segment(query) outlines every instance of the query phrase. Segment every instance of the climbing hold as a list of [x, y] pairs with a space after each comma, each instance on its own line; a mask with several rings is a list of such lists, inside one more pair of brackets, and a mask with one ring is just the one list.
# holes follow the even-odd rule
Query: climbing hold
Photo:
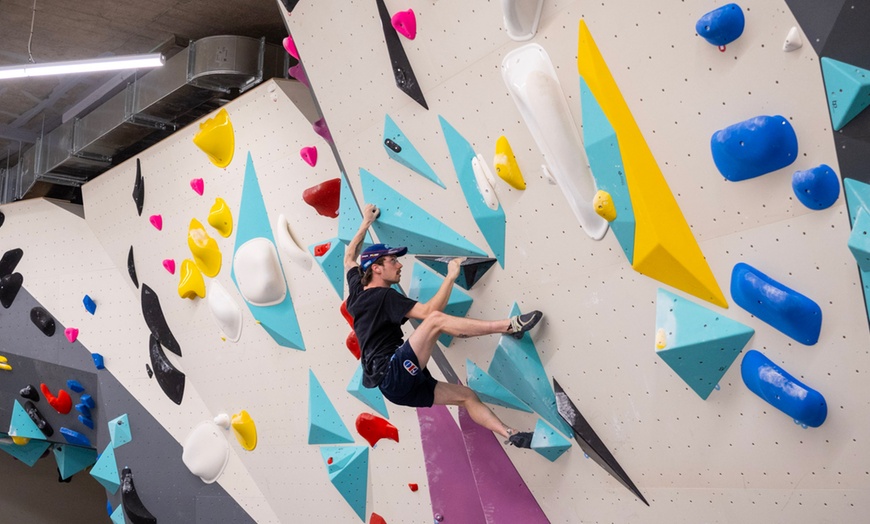
[[400, 34], [401, 34], [410, 40], [414, 40], [416, 36], [416, 17], [412, 8], [407, 10], [394, 13], [391, 19], [391, 26]]
[[718, 8], [703, 15], [697, 22], [695, 28], [698, 34], [711, 44], [719, 47], [723, 52], [725, 46], [735, 40], [742, 35], [745, 24], [745, 19], [744, 14], [739, 5], [732, 3]]
[[520, 42], [529, 40], [535, 36], [539, 23], [544, 0], [505, 0], [501, 1], [503, 13], [503, 21], [506, 32], [511, 40]]
[[865, 208], [861, 207], [858, 211], [857, 215], [852, 226], [852, 230], [848, 242], [848, 246], [856, 260], [858, 265], [862, 272], [870, 271], [870, 213]]
[[135, 266], [133, 248], [131, 245], [128, 254], [127, 263], [127, 267], [129, 275], [136, 288], [139, 288], [139, 284]]
[[61, 427], [59, 431], [66, 441], [70, 444], [78, 446], [87, 447], [92, 447], [90, 440], [84, 435], [78, 432], [71, 429], [65, 427]]
[[500, 136], [497, 140], [495, 148], [495, 154], [493, 162], [496, 173], [500, 178], [512, 187], [519, 190], [526, 190], [526, 184], [509, 142], [505, 136]]
[[96, 369], [100, 370], [105, 369], [104, 360], [104, 358], [101, 354], [97, 353], [92, 353], [92, 359], [95, 365]]
[[256, 306], [264, 307], [278, 304], [284, 301], [287, 293], [287, 288], [275, 246], [271, 241], [264, 237], [258, 237], [244, 243], [236, 249], [233, 264], [233, 270], [239, 290], [245, 300]]
[[49, 337], [53, 336], [55, 333], [56, 325], [54, 320], [46, 310], [40, 306], [38, 306], [31, 309], [30, 318], [34, 325], [36, 325], [40, 330], [44, 334]]
[[744, 309], [788, 336], [805, 345], [813, 345], [818, 341], [822, 322], [822, 312], [819, 306], [811, 299], [789, 288], [767, 276], [748, 264], [738, 263], [733, 267], [731, 279], [731, 295], [735, 302]]
[[198, 195], [202, 196], [204, 192], [204, 182], [202, 178], [196, 178], [190, 180], [190, 186]]
[[360, 359], [361, 355], [361, 350], [358, 339], [353, 329], [348, 335], [346, 339], [346, 346], [353, 356], [358, 360]]
[[255, 422], [250, 416], [247, 411], [243, 410], [241, 412], [233, 415], [231, 425], [234, 435], [240, 444], [245, 450], [252, 451], [257, 447], [257, 432]]
[[503, 385], [484, 371], [473, 362], [467, 358], [466, 363], [466, 382], [469, 388], [473, 390], [483, 402], [497, 405], [526, 412], [532, 412], [532, 410], [521, 400]]
[[13, 273], [0, 277], [0, 304], [7, 309], [11, 306], [23, 284], [23, 275], [19, 273]]
[[33, 385], [27, 385], [19, 391], [20, 396], [27, 399], [37, 402], [40, 401], [40, 397]]
[[729, 181], [740, 181], [760, 176], [787, 166], [794, 162], [797, 157], [798, 146], [797, 137], [791, 124], [782, 116], [768, 116], [762, 115], [735, 124], [715, 132], [711, 139], [711, 147], [714, 163], [722, 175]]
[[617, 212], [611, 196], [608, 192], [599, 189], [596, 193], [593, 199], [593, 206], [597, 214], [609, 222], [614, 221], [617, 217]]
[[391, 22], [391, 17], [383, 0], [376, 0], [379, 14], [382, 24], [385, 40], [397, 87], [427, 110], [428, 108], [420, 86], [404, 50], [400, 39]]
[[386, 520], [375, 512], [372, 512], [371, 516], [370, 514], [370, 519], [368, 524], [387, 524]]
[[385, 401], [381, 391], [377, 388], [367, 388], [362, 385], [362, 370], [361, 366], [357, 366], [356, 370], [346, 389], [353, 396], [386, 418], [389, 417]]
[[571, 447], [571, 442], [564, 437], [548, 425], [543, 420], [538, 419], [533, 435], [531, 443], [531, 449], [543, 456], [553, 463], [556, 460]]
[[837, 175], [829, 165], [823, 164], [810, 169], [794, 172], [792, 179], [792, 187], [798, 200], [810, 209], [819, 210], [828, 208], [835, 203], [839, 196], [840, 190], [840, 183]]
[[287, 53], [298, 61], [299, 57], [298, 51], [294, 41], [291, 35], [289, 35], [283, 39], [282, 42], [284, 48]]
[[78, 393], [84, 392], [85, 390], [84, 386], [77, 380], [73, 379], [69, 379], [67, 382], [67, 387], [71, 390]]
[[8, 434], [12, 436], [37, 439], [53, 436], [53, 429], [33, 403], [28, 400], [23, 406], [15, 399], [13, 406], [13, 411], [9, 426]]
[[414, 483], [409, 483], [408, 485], [409, 489], [413, 492], [417, 492], [419, 488], [418, 484]]
[[94, 315], [96, 310], [97, 305], [94, 301], [88, 294], [83, 297], [83, 304], [86, 310], [92, 315]]
[[316, 120], [312, 125], [312, 129], [327, 142], [332, 143], [333, 139], [330, 131], [326, 122], [324, 118]]
[[446, 188], [444, 184], [418, 151], [410, 140], [402, 131], [391, 117], [385, 114], [384, 135], [384, 146], [389, 157], [393, 160], [397, 162], [435, 183], [441, 187]]
[[232, 214], [228, 205], [222, 198], [218, 197], [215, 201], [210, 210], [207, 220], [210, 225], [217, 230], [222, 237], [227, 238], [232, 234], [233, 228], [233, 221]]
[[870, 70], [865, 69], [846, 63], [826, 57], [822, 57], [821, 62], [831, 120], [835, 131], [839, 131], [854, 118], [870, 105]]
[[111, 493], [114, 494], [120, 486], [120, 479], [118, 474], [116, 458], [113, 447], [110, 442], [98, 457], [95, 464], [90, 471], [90, 475], [92, 476]]
[[83, 394], [80, 398], [80, 401], [92, 409], [96, 407], [96, 404], [91, 395], [87, 394]]
[[70, 343], [74, 343], [77, 339], [79, 332], [78, 328], [69, 327], [65, 329], [64, 333], [66, 337]]
[[153, 371], [148, 363], [147, 362], [145, 366], [146, 368], [146, 372], [148, 376], [149, 379], [153, 377]]
[[14, 248], [16, 249], [7, 250], [0, 259], [0, 277], [7, 275], [12, 274], [23, 256], [23, 250], [19, 248]]
[[310, 83], [308, 79], [307, 75], [301, 63], [301, 62], [295, 65], [288, 68], [288, 73], [289, 77], [297, 80], [304, 85], [310, 89]]
[[13, 437], [13, 443], [4, 440], [0, 442], [0, 449], [11, 455], [25, 464], [32, 467], [46, 452], [51, 445], [51, 442], [44, 440], [30, 440], [26, 445], [15, 444], [15, 440], [21, 440]]
[[345, 319], [349, 324], [352, 329], [353, 327], [353, 317], [352, 317], [347, 309], [346, 301], [345, 299], [340, 306], [340, 312]]
[[220, 271], [222, 260], [222, 256], [217, 242], [209, 236], [204, 227], [196, 218], [192, 218], [189, 225], [188, 238], [187, 244], [190, 250], [193, 255], [196, 266], [207, 276], [211, 278], [215, 277]]
[[793, 26], [789, 31], [785, 39], [783, 46], [783, 51], [790, 52], [798, 49], [802, 47], [802, 39], [799, 31], [797, 27]]
[[309, 375], [309, 397], [308, 444], [333, 444], [354, 443], [353, 438], [321, 385], [311, 369]]
[[225, 429], [231, 429], [231, 419], [227, 413], [221, 413], [215, 416], [213, 420], [215, 424]]
[[42, 392], [47, 401], [58, 413], [65, 414], [69, 413], [72, 408], [72, 403], [71, 398], [65, 390], [61, 389], [58, 391], [58, 395], [55, 397], [49, 389], [46, 384], [43, 383], [39, 386]]
[[373, 448], [381, 438], [387, 438], [399, 443], [399, 437], [397, 428], [386, 420], [380, 417], [367, 413], [361, 413], [357, 418], [355, 423], [357, 431]]
[[2, 226], [5, 221], [5, 215], [0, 210], [0, 227], [2, 227]]
[[159, 231], [162, 231], [163, 224], [162, 217], [160, 214], [154, 214], [156, 215], [151, 215], [149, 218], [150, 223]]
[[477, 190], [488, 208], [493, 211], [499, 210], [500, 206], [497, 196], [494, 189], [494, 178], [482, 155], [478, 154], [471, 159], [471, 166]]
[[143, 283], [141, 295], [141, 303], [143, 315], [147, 326], [156, 339], [165, 347], [178, 356], [182, 356], [180, 345], [175, 338], [168, 325], [159, 302], [159, 298], [153, 290]]
[[290, 229], [290, 226], [284, 214], [279, 214], [275, 228], [275, 239], [280, 254], [294, 264], [298, 265], [307, 271], [311, 269], [312, 265], [311, 258], [306, 250], [299, 245]]
[[180, 273], [180, 278], [177, 290], [180, 297], [184, 299], [193, 299], [196, 297], [205, 298], [206, 294], [205, 283], [202, 274], [194, 262], [188, 258], [182, 261]]
[[122, 502], [125, 514], [128, 520], [133, 524], [157, 524], [157, 520], [147, 509], [141, 501], [134, 484], [132, 470], [128, 467], [124, 467], [121, 473], [121, 480]]
[[90, 429], [94, 429], [94, 423], [92, 419], [81, 414], [77, 417], [80, 423], [81, 423]]
[[140, 161], [137, 157], [136, 162], [136, 174], [132, 196], [137, 209], [138, 215], [141, 216], [143, 210], [144, 200], [144, 179], [141, 173], [141, 166]]
[[180, 405], [182, 401], [185, 383], [185, 375], [174, 367], [165, 354], [159, 340], [152, 334], [149, 339], [149, 354], [151, 362], [158, 384], [165, 394], [175, 403]]
[[369, 449], [364, 446], [333, 446], [331, 447], [321, 447], [321, 455], [326, 467], [329, 479], [359, 517], [364, 521], [365, 515], [369, 471], [368, 462], [368, 455]]
[[757, 350], [751, 350], [746, 353], [741, 364], [741, 375], [748, 389], [776, 408], [790, 416], [794, 420], [811, 427], [818, 427], [825, 421], [827, 413], [827, 406], [824, 397], [817, 391], [807, 386], [786, 372]]
[[320, 215], [332, 218], [338, 217], [338, 213], [341, 183], [340, 178], [335, 178], [309, 188], [304, 191], [302, 196], [304, 201], [315, 209]]
[[193, 139], [194, 144], [207, 154], [210, 161], [217, 167], [226, 168], [232, 161], [235, 147], [234, 130], [226, 109], [222, 108], [214, 117], [207, 120], [199, 125], [199, 131]]
[[54, 444], [53, 451], [58, 468], [60, 478], [64, 480], [92, 465], [96, 462], [97, 456], [96, 450], [91, 448], [82, 448], [74, 446], [67, 446], [59, 444]]
[[326, 242], [326, 243], [315, 245], [313, 250], [315, 256], [320, 257], [327, 253], [330, 248], [331, 244], [330, 242]]
[[123, 414], [108, 422], [108, 426], [112, 447], [116, 448], [132, 441], [132, 436], [129, 422], [127, 414]]
[[[317, 246], [315, 245], [309, 246], [309, 250], [340, 299], [344, 296], [344, 287], [346, 272], [344, 265], [344, 246], [337, 237], [330, 241]], [[318, 255], [318, 248], [321, 248], [322, 254]], [[322, 249], [326, 246], [325, 250]]]
[[8, 363], [8, 359], [4, 356], [0, 356], [0, 370], [11, 371], [12, 371], [12, 367]]
[[26, 437], [11, 436], [13, 443], [18, 446], [24, 446], [28, 445], [31, 439]]
[[164, 259], [162, 263], [163, 266], [169, 273], [174, 275], [175, 273], [176, 268], [176, 264], [174, 259]]
[[85, 404], [83, 403], [77, 403], [75, 406], [76, 411], [77, 411], [84, 416], [90, 418], [92, 417], [91, 411], [89, 407]]
[[314, 146], [303, 147], [300, 151], [300, 155], [303, 160], [309, 165], [313, 167], [316, 166], [318, 155], [317, 148]]
[[240, 338], [242, 327], [242, 314], [241, 309], [236, 301], [218, 281], [215, 280], [210, 283], [207, 299], [210, 311], [221, 332], [224, 334], [227, 339], [233, 342], [237, 342]]
[[194, 428], [187, 437], [183, 445], [182, 461], [189, 470], [207, 484], [213, 483], [221, 476], [228, 462], [230, 450], [227, 440], [218, 426], [211, 421], [204, 421]]

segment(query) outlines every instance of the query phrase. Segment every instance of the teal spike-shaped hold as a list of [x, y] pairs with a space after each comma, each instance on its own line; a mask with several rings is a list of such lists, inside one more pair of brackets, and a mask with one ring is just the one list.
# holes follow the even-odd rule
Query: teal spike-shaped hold
[[394, 246], [407, 246], [411, 254], [466, 256], [486, 256], [483, 252], [459, 234], [364, 169], [359, 170], [366, 201], [375, 205], [380, 209], [380, 216], [372, 225], [381, 242]]
[[113, 524], [126, 524], [126, 520], [124, 514], [123, 504], [119, 503], [115, 509], [110, 516], [110, 520], [111, 520]]
[[308, 444], [333, 444], [354, 443], [353, 439], [321, 385], [312, 371], [309, 372], [309, 415]]
[[90, 475], [96, 479], [106, 490], [113, 494], [115, 494], [120, 486], [120, 481], [114, 449], [110, 442], [98, 457], [94, 466], [90, 471]]
[[[334, 238], [326, 242], [312, 245], [308, 248], [314, 259], [322, 269], [332, 287], [337, 293], [340, 299], [343, 299], [344, 287], [344, 256], [345, 252], [344, 245], [339, 238]], [[324, 253], [318, 256], [318, 246], [323, 246], [327, 244], [329, 246]]]
[[720, 314], [659, 288], [656, 303], [656, 353], [705, 401], [736, 358], [754, 334], [754, 330], [745, 325], [725, 317]]
[[870, 271], [870, 211], [862, 207], [859, 211], [852, 227], [852, 231], [848, 241], [848, 246], [862, 271]]
[[636, 223], [620, 151], [615, 131], [586, 83], [581, 76], [580, 81], [583, 143], [593, 176], [596, 182], [597, 189], [609, 193], [617, 212], [616, 219], [609, 224], [629, 262], [633, 263]]
[[[38, 461], [51, 444], [51, 442], [38, 439], [31, 439], [26, 445], [18, 445], [11, 442], [0, 442], [0, 450], [4, 451], [28, 466], [31, 467]], [[0, 433], [0, 438], [7, 437], [7, 434]]]
[[389, 418], [386, 403], [382, 394], [379, 388], [367, 388], [362, 385], [362, 370], [361, 366], [357, 366], [356, 370], [347, 387], [347, 391], [353, 396], [377, 412], [385, 418]]
[[124, 414], [108, 422], [109, 433], [112, 447], [116, 448], [132, 441], [132, 436], [129, 421], [127, 414]]
[[565, 452], [572, 446], [571, 442], [545, 423], [543, 420], [539, 419], [534, 430], [531, 446], [532, 449], [552, 462], [559, 458]]
[[423, 176], [443, 188], [447, 188], [444, 184], [424, 159], [406, 136], [402, 132], [398, 126], [388, 114], [385, 115], [384, 136], [384, 146], [390, 158], [406, 167]]
[[[468, 257], [461, 263], [460, 272], [455, 284], [466, 290], [470, 290], [482, 277], [496, 262], [495, 258], [472, 257]], [[446, 277], [447, 274], [448, 264], [453, 257], [418, 256], [415, 258], [441, 275]]]
[[[555, 395], [542, 362], [530, 335], [526, 333], [519, 341], [508, 335], [502, 336], [488, 369], [488, 374], [508, 389], [554, 427], [566, 435], [572, 435], [572, 429], [561, 417], [557, 411]], [[519, 306], [514, 303], [509, 316], [520, 314]]]
[[439, 116], [442, 129], [459, 182], [473, 217], [499, 263], [503, 268], [505, 263], [505, 231], [506, 227], [505, 214], [500, 203], [494, 211], [488, 206], [478, 186], [472, 165], [472, 160], [477, 156], [470, 143], [453, 127], [443, 117]]
[[[425, 303], [435, 296], [444, 280], [442, 277], [419, 264], [415, 263], [407, 296], [413, 300]], [[473, 301], [471, 296], [456, 287], [452, 287], [447, 304], [443, 310], [448, 315], [459, 317], [464, 317], [470, 309]], [[439, 336], [438, 341], [446, 347], [451, 344], [453, 337], [445, 333]], [[415, 320], [413, 325], [418, 326], [420, 322]]]
[[17, 399], [15, 399], [8, 434], [12, 436], [36, 439], [44, 439], [45, 437]]
[[822, 57], [821, 63], [832, 123], [835, 131], [840, 130], [849, 122], [870, 105], [870, 70], [865, 69], [843, 62], [826, 57]]
[[365, 522], [368, 478], [368, 446], [329, 446], [321, 448], [321, 454], [331, 482], [359, 517]]
[[468, 387], [475, 391], [481, 401], [509, 408], [532, 413], [532, 409], [492, 377], [470, 360], [466, 360], [466, 375]]
[[[346, 174], [343, 171], [340, 176], [340, 192], [338, 226], [338, 238], [346, 244], [350, 243], [362, 223], [362, 216], [358, 205], [348, 181]], [[371, 245], [373, 242], [369, 233], [367, 231], [364, 245]]]
[[92, 448], [85, 448], [71, 445], [55, 444], [53, 448], [53, 452], [61, 478], [66, 479], [92, 465], [96, 462], [97, 456], [96, 450]]

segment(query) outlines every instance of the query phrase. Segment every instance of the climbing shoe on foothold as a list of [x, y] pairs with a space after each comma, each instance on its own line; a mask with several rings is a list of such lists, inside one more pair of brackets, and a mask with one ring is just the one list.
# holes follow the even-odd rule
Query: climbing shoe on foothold
[[533, 432], [512, 432], [509, 437], [507, 443], [516, 447], [520, 448], [524, 448], [528, 449], [531, 448], [531, 444], [533, 436]]
[[530, 330], [539, 322], [543, 315], [542, 312], [536, 310], [529, 313], [515, 316], [510, 319], [510, 335], [516, 339], [520, 339], [523, 337], [524, 333]]

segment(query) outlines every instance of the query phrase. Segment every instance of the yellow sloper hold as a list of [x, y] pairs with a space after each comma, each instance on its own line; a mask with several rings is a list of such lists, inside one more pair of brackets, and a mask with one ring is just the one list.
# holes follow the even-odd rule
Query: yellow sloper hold
[[222, 198], [218, 197], [210, 210], [207, 220], [210, 225], [217, 230], [222, 237], [227, 238], [232, 234], [233, 228], [233, 221], [232, 214], [227, 204]]
[[578, 69], [616, 133], [636, 222], [633, 268], [640, 273], [727, 309], [728, 305], [684, 217], [635, 121], [585, 23], [582, 19], [579, 24]]
[[0, 355], [0, 370], [12, 371], [12, 367], [8, 363], [8, 359], [4, 356]]
[[617, 212], [610, 194], [603, 190], [598, 190], [593, 199], [593, 207], [596, 213], [610, 223], [617, 218]]
[[233, 127], [226, 109], [222, 109], [213, 117], [200, 124], [200, 131], [194, 136], [193, 141], [202, 151], [206, 153], [212, 163], [218, 167], [225, 168], [230, 164], [233, 158], [235, 146]]
[[231, 425], [233, 432], [240, 444], [246, 450], [251, 451], [255, 449], [257, 445], [257, 431], [254, 421], [246, 411], [243, 410], [239, 413], [233, 415]]
[[12, 436], [13, 443], [19, 446], [23, 446], [27, 445], [30, 441], [30, 438], [26, 437], [24, 437]]
[[526, 184], [516, 160], [515, 156], [509, 143], [505, 136], [500, 136], [496, 143], [495, 154], [493, 162], [498, 176], [508, 184], [518, 190], [525, 190]]
[[217, 242], [209, 236], [204, 227], [195, 217], [190, 223], [188, 237], [188, 245], [193, 256], [197, 267], [207, 276], [212, 278], [218, 274], [220, 270], [222, 261], [222, 256]]
[[196, 297], [205, 298], [206, 290], [205, 283], [202, 274], [193, 261], [189, 259], [185, 259], [181, 264], [180, 273], [180, 279], [178, 287], [178, 293], [181, 298], [193, 300]]

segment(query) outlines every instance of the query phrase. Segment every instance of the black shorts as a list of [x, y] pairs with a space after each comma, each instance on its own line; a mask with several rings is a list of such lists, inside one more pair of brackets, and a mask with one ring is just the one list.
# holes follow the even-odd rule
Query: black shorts
[[431, 407], [434, 402], [434, 392], [437, 380], [433, 378], [427, 369], [420, 367], [417, 357], [407, 340], [403, 345], [396, 350], [389, 362], [387, 370], [379, 387], [384, 396], [394, 404], [415, 407]]

